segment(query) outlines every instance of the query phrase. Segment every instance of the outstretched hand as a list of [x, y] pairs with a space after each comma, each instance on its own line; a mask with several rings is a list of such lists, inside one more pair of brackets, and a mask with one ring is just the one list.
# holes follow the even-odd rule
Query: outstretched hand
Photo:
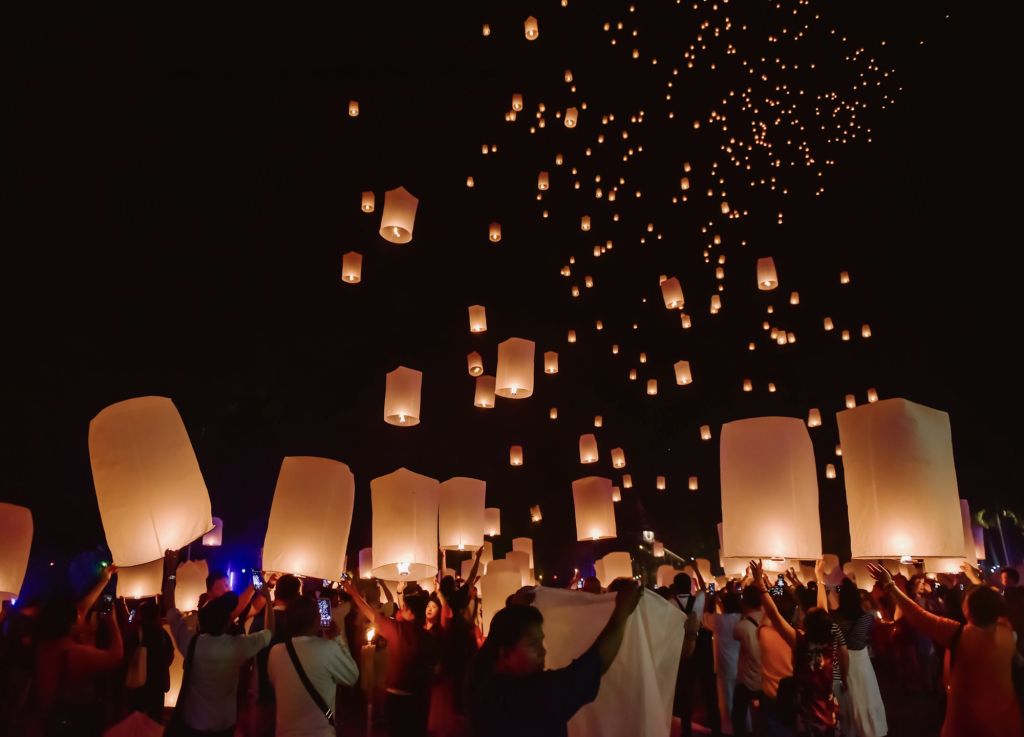
[[893, 582], [892, 574], [883, 566], [875, 563], [868, 563], [867, 567], [870, 574], [874, 580], [884, 587]]
[[764, 572], [762, 559], [749, 561], [750, 574], [753, 579], [755, 584], [758, 584], [764, 580]]

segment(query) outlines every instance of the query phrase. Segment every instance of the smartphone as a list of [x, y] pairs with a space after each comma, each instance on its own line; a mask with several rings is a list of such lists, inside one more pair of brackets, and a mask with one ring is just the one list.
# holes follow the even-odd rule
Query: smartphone
[[351, 580], [351, 575], [347, 572], [343, 572], [341, 575], [340, 580], [343, 581], [347, 581]]
[[112, 612], [113, 608], [113, 595], [107, 594], [102, 596], [102, 603], [99, 609], [100, 612], [108, 614]]
[[326, 598], [322, 598], [317, 600], [320, 613], [320, 624], [322, 629], [328, 629], [332, 623], [330, 600]]
[[261, 590], [264, 586], [264, 582], [262, 577], [259, 572], [255, 571], [252, 574], [252, 582], [253, 588], [257, 591]]
[[132, 609], [129, 613], [128, 620], [129, 623], [134, 623], [134, 619], [138, 610], [136, 607], [136, 609]]
[[714, 594], [716, 589], [716, 583], [714, 582], [709, 582], [707, 585], [707, 593], [712, 594]]
[[772, 587], [770, 591], [773, 596], [782, 596], [785, 592], [785, 582], [783, 574], [778, 574], [776, 582], [774, 587]]

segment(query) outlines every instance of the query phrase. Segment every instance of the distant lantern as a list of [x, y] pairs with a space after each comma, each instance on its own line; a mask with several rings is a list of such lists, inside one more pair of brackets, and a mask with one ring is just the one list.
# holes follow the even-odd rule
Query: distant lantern
[[622, 488], [628, 489], [632, 488], [632, 481], [631, 474], [623, 474], [622, 479]]
[[[263, 549], [262, 566], [264, 570], [335, 581], [344, 569], [355, 495], [355, 479], [347, 465], [332, 459], [308, 456], [283, 458], [275, 489]], [[310, 516], [310, 509], [315, 509], [317, 514]]]
[[496, 611], [502, 608], [506, 599], [520, 589], [522, 585], [522, 577], [517, 563], [513, 560], [499, 559], [489, 563], [485, 574], [480, 578], [481, 599], [491, 602], [497, 602], [501, 605], [483, 606], [481, 623], [483, 634], [487, 635], [491, 621]]
[[612, 486], [612, 499], [615, 503], [621, 502], [621, 489], [617, 486]]
[[660, 491], [666, 489], [666, 480], [664, 476], [656, 476], [656, 489]]
[[843, 460], [853, 558], [960, 557], [964, 556], [964, 538], [948, 413], [897, 398], [864, 405], [837, 414]]
[[830, 463], [825, 465], [825, 475], [827, 479], [836, 479], [836, 469], [834, 464]]
[[549, 411], [549, 419], [554, 420], [556, 420], [558, 416], [558, 412], [557, 407], [551, 407]]
[[489, 240], [495, 243], [501, 241], [501, 227], [500, 223], [496, 222], [492, 222], [489, 226]]
[[576, 343], [577, 339], [576, 330], [570, 329], [567, 334], [567, 343]]
[[538, 523], [542, 521], [542, 516], [541, 509], [539, 505], [531, 505], [530, 510], [531, 522]]
[[498, 347], [495, 393], [500, 397], [512, 399], [523, 399], [532, 395], [534, 380], [534, 364], [535, 342], [528, 340], [514, 337], [501, 342]]
[[495, 403], [495, 377], [487, 375], [477, 376], [474, 399], [474, 406], [482, 408], [493, 408]]
[[596, 415], [594, 418], [594, 428], [601, 428], [603, 424], [603, 417], [600, 415]]
[[549, 175], [547, 171], [541, 171], [538, 175], [538, 180], [537, 184], [538, 190], [544, 191], [549, 189]]
[[202, 538], [202, 545], [210, 547], [218, 547], [222, 545], [223, 541], [223, 519], [216, 517], [212, 518], [213, 529], [206, 533]]
[[585, 215], [581, 217], [581, 230], [585, 231], [589, 231], [591, 228], [591, 219], [589, 215]]
[[486, 37], [490, 35], [491, 31], [489, 24], [485, 23], [482, 27], [482, 35]]
[[484, 306], [480, 305], [471, 305], [468, 309], [470, 331], [473, 333], [485, 332], [487, 329], [486, 310]]
[[841, 444], [836, 444], [835, 447], [835, 454], [838, 458], [842, 456], [842, 448]]
[[648, 379], [646, 387], [646, 391], [647, 395], [652, 396], [657, 395], [657, 379]]
[[579, 455], [581, 464], [587, 464], [597, 462], [599, 456], [596, 436], [593, 434], [581, 434], [579, 440]]
[[566, 109], [564, 117], [564, 125], [568, 128], [572, 128], [576, 126], [577, 122], [578, 110], [574, 107], [570, 107]]
[[645, 352], [640, 352], [639, 357], [639, 361], [642, 365], [647, 363], [647, 356]]
[[652, 551], [653, 557], [660, 558], [665, 558], [665, 548], [663, 543], [658, 541], [654, 541], [652, 545]]
[[619, 351], [619, 347], [617, 343], [612, 345], [612, 349], [611, 351], [613, 355], [618, 355]]
[[584, 284], [586, 288], [592, 288], [594, 285], [594, 281], [592, 276], [588, 275], [584, 277]]
[[420, 407], [422, 376], [422, 372], [417, 370], [400, 366], [386, 375], [386, 387], [384, 407], [384, 418], [386, 423], [403, 427], [410, 427], [420, 423]]
[[486, 536], [493, 537], [501, 534], [500, 513], [500, 508], [494, 507], [484, 509], [484, 533]]
[[819, 427], [822, 424], [820, 412], [818, 408], [811, 408], [809, 411], [806, 425], [811, 428]]
[[844, 400], [846, 410], [847, 409], [853, 409], [856, 405], [856, 397], [852, 394], [846, 394]]
[[[817, 559], [821, 557], [821, 544], [816, 466], [810, 438], [800, 419], [780, 417], [759, 417], [727, 423], [722, 427], [720, 445], [723, 557]], [[758, 510], [773, 509], [769, 523]]]
[[825, 317], [823, 320], [823, 326], [825, 331], [831, 331], [834, 329], [834, 325], [833, 320], [829, 317]]
[[513, 111], [521, 111], [523, 108], [523, 99], [522, 94], [518, 93], [513, 93], [512, 98], [511, 107]]
[[690, 187], [690, 182], [688, 177], [682, 177], [680, 181], [680, 187], [682, 191], [687, 191]]
[[352, 284], [360, 282], [361, 278], [361, 269], [363, 258], [361, 254], [355, 251], [351, 251], [343, 255], [342, 274], [342, 281]]
[[795, 292], [791, 292], [790, 299], [790, 305], [799, 305], [800, 299], [798, 292], [794, 291]]
[[481, 355], [475, 351], [467, 354], [467, 365], [468, 371], [471, 376], [480, 376], [483, 372], [483, 364]]
[[775, 289], [778, 285], [778, 279], [775, 264], [772, 257], [758, 258], [757, 265], [757, 278], [759, 290], [765, 291]]
[[631, 380], [636, 380], [637, 378], [637, 369], [633, 368], [629, 370], [628, 374], [628, 378]]
[[730, 207], [728, 201], [722, 201], [720, 208], [721, 214], [726, 215], [730, 214]]
[[850, 331], [848, 330], [842, 330], [841, 333], [841, 340], [845, 342], [850, 340]]
[[375, 196], [373, 191], [364, 191], [361, 196], [361, 211], [365, 213], [372, 213], [375, 209]]
[[861, 338], [869, 338], [873, 335], [869, 324], [863, 324], [861, 327]]
[[[164, 560], [160, 559], [144, 564], [127, 567], [119, 567], [117, 571], [116, 596], [135, 600], [156, 596], [162, 593], [164, 566]], [[0, 600], [6, 595], [0, 591]]]
[[699, 487], [699, 482], [697, 476], [690, 476], [688, 479], [688, 489], [691, 491], [697, 491]]
[[538, 23], [537, 19], [530, 15], [524, 22], [524, 33], [526, 38], [531, 41], [536, 40], [539, 34]]
[[700, 434], [701, 440], [707, 441], [711, 440], [712, 436], [710, 426], [706, 425], [702, 425], [700, 428]]
[[752, 392], [753, 388], [752, 380], [748, 378], [744, 378], [742, 384], [742, 390], [745, 392]]
[[148, 396], [126, 400], [106, 407], [90, 422], [88, 437], [89, 453], [99, 512], [113, 560], [116, 565], [133, 566], [161, 558], [166, 550], [182, 548], [212, 529], [212, 520], [209, 496], [186, 429], [172, 401], [163, 397]]
[[444, 550], [475, 550], [483, 545], [486, 526], [485, 497], [486, 493], [486, 483], [481, 480], [465, 477], [454, 477], [440, 484], [438, 491], [438, 546]]
[[509, 453], [510, 465], [515, 466], [522, 466], [524, 461], [523, 450], [521, 445], [511, 445]]
[[867, 391], [867, 398], [869, 403], [873, 403], [878, 401], [879, 397], [876, 389], [870, 387]]
[[210, 572], [208, 562], [204, 560], [191, 560], [180, 562], [175, 572], [175, 607], [183, 612], [194, 612], [198, 610], [201, 597], [206, 593], [206, 579]]
[[371, 480], [373, 571], [375, 577], [388, 581], [417, 581], [434, 576], [437, 572], [438, 518], [440, 484], [434, 479], [401, 468], [390, 474]]
[[720, 266], [715, 268], [715, 275], [716, 279], [721, 280], [725, 278], [725, 273], [723, 267]]
[[33, 535], [33, 521], [31, 511], [26, 507], [0, 502], [0, 540], [4, 541], [0, 549], [0, 601], [14, 600], [18, 598], [27, 568]]
[[419, 200], [402, 187], [385, 192], [385, 200], [380, 229], [380, 236], [391, 243], [404, 244], [412, 240], [415, 217]]
[[471, 176], [467, 176], [466, 182], [466, 186], [467, 188], [471, 188], [475, 187], [475, 181], [473, 177]]
[[675, 377], [677, 385], [687, 385], [692, 383], [692, 376], [690, 366], [688, 361], [679, 361], [674, 364]]
[[850, 277], [848, 271], [842, 271], [840, 274], [840, 283], [845, 285], [850, 283]]
[[721, 297], [716, 294], [711, 296], [710, 303], [710, 310], [711, 314], [716, 314], [721, 310], [722, 306]]
[[768, 391], [771, 393], [775, 393], [777, 389], [775, 384], [773, 382], [769, 382], [768, 385]]
[[558, 373], [558, 356], [557, 352], [551, 351], [544, 352], [544, 372], [547, 374], [554, 374]]
[[358, 117], [360, 110], [358, 101], [353, 99], [349, 101], [348, 106], [348, 113], [350, 117]]
[[612, 500], [612, 484], [609, 478], [590, 476], [572, 482], [577, 534], [578, 541], [604, 539], [616, 537], [616, 530], [614, 504]]
[[679, 281], [676, 277], [672, 277], [663, 281], [660, 286], [662, 293], [665, 306], [668, 309], [681, 309], [684, 305], [684, 295]]
[[626, 464], [625, 455], [622, 448], [613, 448], [611, 451], [612, 464], [614, 468], [623, 468]]
[[685, 313], [681, 313], [680, 316], [681, 325], [683, 329], [689, 329], [692, 325], [691, 317]]
[[632, 560], [628, 552], [611, 552], [604, 556], [601, 560], [597, 561], [601, 566], [604, 576], [601, 580], [602, 584], [606, 586], [613, 581], [620, 579], [627, 579], [632, 580], [633, 574], [633, 567]]

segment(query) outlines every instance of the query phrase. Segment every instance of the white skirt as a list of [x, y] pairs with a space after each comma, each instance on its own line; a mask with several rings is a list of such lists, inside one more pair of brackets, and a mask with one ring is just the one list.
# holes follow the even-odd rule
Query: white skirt
[[839, 702], [839, 721], [843, 737], [886, 737], [888, 728], [884, 705], [880, 694], [874, 669], [866, 648], [859, 650], [849, 650], [848, 689], [844, 692], [837, 684], [837, 694]]

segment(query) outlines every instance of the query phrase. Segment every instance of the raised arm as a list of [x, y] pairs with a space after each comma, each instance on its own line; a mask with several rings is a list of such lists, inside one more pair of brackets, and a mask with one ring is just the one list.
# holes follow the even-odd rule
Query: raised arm
[[477, 551], [474, 558], [474, 562], [468, 576], [463, 585], [463, 589], [467, 589], [475, 584], [478, 577], [480, 563], [483, 551], [485, 546], [481, 546]]
[[960, 569], [972, 584], [978, 585], [982, 585], [983, 581], [980, 574], [980, 570], [965, 561], [960, 565]]
[[626, 624], [630, 615], [634, 611], [643, 595], [644, 590], [642, 586], [636, 585], [631, 588], [618, 591], [613, 612], [607, 624], [595, 641], [593, 647], [597, 649], [601, 662], [601, 674], [605, 673], [611, 666], [620, 648], [624, 634]]
[[768, 590], [767, 582], [764, 575], [762, 561], [752, 561], [750, 563], [751, 574], [761, 595], [762, 608], [775, 627], [792, 648], [795, 644], [797, 639], [795, 629], [785, 619], [778, 610]]
[[368, 620], [372, 623], [376, 623], [379, 613], [374, 607], [370, 605], [356, 588], [351, 580], [343, 580], [341, 583], [341, 589], [350, 596], [357, 608], [363, 615]]
[[162, 590], [162, 601], [165, 612], [176, 609], [175, 595], [176, 577], [176, 573], [180, 551], [172, 550], [166, 550], [164, 558], [164, 566]]
[[698, 586], [698, 590], [702, 592], [706, 590], [706, 584], [703, 578], [698, 565], [692, 560], [689, 566], [694, 573], [697, 581]]
[[99, 576], [95, 583], [83, 596], [77, 603], [77, 615], [79, 623], [83, 620], [109, 582], [111, 578], [117, 571], [117, 566], [112, 564], [103, 566]]
[[889, 571], [882, 566], [870, 562], [867, 567], [872, 576], [893, 598], [898, 609], [911, 625], [925, 634], [941, 646], [948, 648], [955, 634], [960, 627], [959, 623], [954, 620], [937, 616], [926, 611], [915, 602], [894, 583], [893, 578]]
[[824, 560], [820, 559], [816, 561], [814, 568], [817, 585], [816, 601], [816, 605], [828, 612], [829, 608], [826, 581], [824, 565]]

